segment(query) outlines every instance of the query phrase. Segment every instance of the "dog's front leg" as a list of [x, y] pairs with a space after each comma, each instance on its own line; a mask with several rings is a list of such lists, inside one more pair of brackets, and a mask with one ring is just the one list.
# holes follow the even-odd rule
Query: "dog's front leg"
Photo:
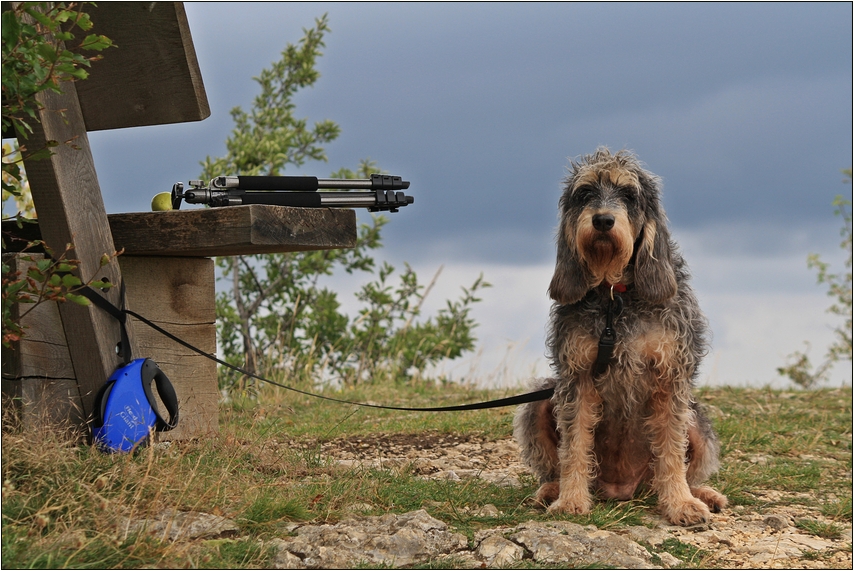
[[548, 511], [554, 513], [570, 513], [579, 514], [588, 513], [592, 507], [591, 484], [596, 472], [596, 462], [594, 454], [594, 432], [601, 415], [601, 399], [594, 387], [591, 380], [582, 378], [569, 383], [569, 393], [562, 406], [556, 406], [557, 424], [561, 437], [558, 455], [560, 470], [559, 498], [549, 506]]
[[647, 423], [654, 460], [654, 478], [653, 485], [658, 494], [659, 502], [664, 517], [673, 524], [687, 526], [709, 521], [710, 517], [709, 509], [704, 503], [693, 496], [687, 482], [687, 467], [686, 460], [688, 428], [691, 417], [691, 411], [687, 402], [675, 394], [673, 390], [658, 390], [650, 398], [650, 413]]

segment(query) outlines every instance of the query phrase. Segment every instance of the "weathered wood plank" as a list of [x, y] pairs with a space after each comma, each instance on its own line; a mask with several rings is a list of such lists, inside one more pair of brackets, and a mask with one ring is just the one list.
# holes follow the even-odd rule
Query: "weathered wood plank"
[[[156, 322], [185, 324], [214, 323], [216, 318], [214, 262], [209, 259], [157, 258], [122, 255], [119, 259], [128, 287], [128, 307]], [[215, 351], [215, 340], [213, 338], [207, 341], [214, 344], [205, 350]], [[140, 303], [135, 307], [131, 307], [131, 303]]]
[[[121, 256], [120, 261], [127, 288], [127, 307], [144, 316], [185, 341], [210, 354], [216, 353], [216, 337], [215, 280], [213, 260], [204, 258], [164, 258]], [[186, 439], [216, 432], [218, 428], [218, 405], [219, 397], [216, 364], [132, 318], [139, 351], [135, 356], [153, 358], [172, 382], [179, 400], [180, 420], [176, 429], [159, 436], [166, 440]]]
[[78, 91], [87, 131], [203, 120], [211, 114], [202, 80], [183, 3], [179, 2], [102, 2], [96, 6], [89, 4], [84, 7], [94, 22], [93, 32], [108, 36], [117, 46], [103, 52], [103, 59], [93, 62], [88, 80], [77, 83]]
[[[10, 349], [3, 348], [2, 371], [2, 400], [4, 409], [14, 410], [17, 422], [25, 427], [44, 426], [45, 421], [55, 424], [67, 422], [78, 425], [83, 423], [80, 396], [63, 330], [59, 312], [56, 302], [47, 302], [35, 305], [24, 305], [16, 304], [11, 307], [12, 317], [20, 320], [20, 324], [25, 328], [25, 336], [13, 344]], [[4, 262], [9, 264], [12, 272], [26, 272], [31, 263], [22, 261], [19, 256], [4, 254]], [[32, 258], [37, 259], [42, 257], [36, 254]]]
[[[356, 219], [354, 211], [337, 209], [310, 209], [263, 205], [250, 205], [235, 207], [158, 212], [110, 214], [108, 218], [115, 246], [123, 249], [126, 255], [198, 257], [253, 254], [354, 247], [356, 239]], [[23, 229], [18, 229], [13, 222], [3, 222], [3, 230], [26, 240], [40, 240], [39, 226], [26, 224]], [[17, 242], [11, 242], [10, 251], [16, 251]]]
[[[22, 378], [27, 377], [50, 379], [74, 379], [74, 371], [65, 338], [58, 307], [55, 302], [45, 302], [37, 304], [13, 304], [10, 309], [13, 319], [17, 320], [24, 330], [24, 335], [18, 342], [13, 342], [10, 349], [3, 348], [2, 370], [4, 377], [3, 391], [6, 392], [6, 377]], [[10, 266], [11, 272], [25, 274], [34, 263], [24, 261], [18, 256], [3, 253], [3, 261]], [[32, 254], [32, 258], [37, 261], [44, 257], [40, 254]]]
[[238, 255], [354, 247], [356, 242], [356, 220], [354, 211], [345, 209], [303, 208], [263, 205], [248, 205], [231, 207], [140, 213], [113, 214], [108, 217], [116, 247], [125, 249], [126, 253], [136, 255], [179, 256], [215, 256]]
[[[179, 403], [180, 418], [178, 426], [170, 432], [159, 435], [162, 440], [177, 440], [193, 438], [217, 432], [218, 428], [218, 404], [220, 396], [217, 381], [216, 364], [141, 324], [136, 324], [139, 344], [143, 355], [152, 357], [172, 383], [176, 391]], [[211, 353], [215, 353], [215, 328], [214, 324], [192, 325], [178, 325], [160, 322], [159, 325], [186, 341]], [[165, 410], [162, 404], [158, 403], [161, 411]]]
[[[37, 96], [44, 107], [39, 113], [40, 122], [33, 124], [33, 132], [26, 143], [30, 149], [38, 149], [47, 141], [73, 141], [74, 145], [60, 144], [49, 159], [35, 161], [25, 160], [25, 165], [44, 240], [59, 256], [69, 243], [75, 245], [69, 256], [79, 260], [77, 273], [84, 282], [97, 278], [116, 284], [121, 283], [121, 269], [114, 259], [101, 267], [101, 256], [114, 253], [114, 247], [74, 84], [64, 84], [64, 94], [43, 91]], [[93, 306], [64, 303], [59, 309], [65, 335], [79, 388], [84, 417], [92, 414], [94, 397], [98, 389], [121, 362], [115, 350], [121, 339], [120, 324], [104, 311]], [[120, 288], [113, 288], [103, 294], [115, 305], [120, 305]], [[132, 327], [128, 327], [132, 348], [134, 343]]]

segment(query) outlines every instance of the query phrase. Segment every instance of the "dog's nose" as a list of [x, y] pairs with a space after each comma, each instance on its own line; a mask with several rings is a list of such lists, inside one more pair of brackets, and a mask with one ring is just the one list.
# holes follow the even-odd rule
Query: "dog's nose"
[[615, 220], [614, 216], [610, 214], [595, 214], [592, 219], [592, 223], [595, 229], [602, 232], [606, 232], [610, 230], [614, 226]]

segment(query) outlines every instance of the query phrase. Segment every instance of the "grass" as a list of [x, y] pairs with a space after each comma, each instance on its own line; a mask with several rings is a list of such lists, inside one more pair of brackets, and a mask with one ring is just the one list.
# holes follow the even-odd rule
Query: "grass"
[[[474, 435], [483, 440], [504, 439], [511, 433], [513, 408], [457, 413], [397, 412], [340, 405], [264, 388], [257, 400], [243, 400], [221, 405], [218, 436], [144, 449], [133, 455], [109, 456], [62, 436], [62, 431], [46, 428], [35, 432], [3, 431], [2, 567], [188, 567], [219, 568], [270, 567], [274, 555], [268, 541], [287, 534], [295, 522], [335, 522], [355, 514], [401, 513], [422, 508], [472, 540], [478, 530], [550, 518], [527, 501], [537, 487], [532, 477], [521, 487], [502, 488], [476, 480], [440, 481], [421, 478], [411, 466], [388, 469], [344, 468], [330, 461], [321, 450], [321, 443], [344, 437], [369, 443], [379, 435], [410, 435], [429, 444], [443, 437]], [[798, 531], [825, 538], [836, 537], [851, 523], [851, 389], [788, 392], [729, 388], [702, 389], [700, 399], [709, 404], [722, 444], [722, 469], [711, 483], [727, 494], [734, 505], [761, 513], [771, 507], [796, 504], [815, 508], [816, 517], [797, 520]], [[239, 537], [171, 542], [144, 534], [132, 535], [122, 531], [127, 520], [154, 516], [168, 508], [200, 511], [232, 518], [240, 527]], [[454, 386], [421, 384], [417, 386], [364, 386], [337, 396], [361, 401], [418, 406], [453, 404], [509, 395], [506, 391], [485, 392]], [[655, 498], [642, 497], [630, 502], [600, 502], [588, 516], [565, 518], [576, 523], [614, 530], [644, 523], [644, 516], [654, 509]], [[692, 567], [710, 564], [705, 554], [676, 540], [660, 547]], [[497, 515], [479, 515], [486, 503], [497, 507]], [[432, 565], [456, 566], [451, 558]]]
[[673, 538], [669, 538], [662, 543], [657, 549], [657, 553], [666, 552], [681, 560], [686, 566], [695, 567], [704, 567], [708, 560], [709, 554], [702, 550]]
[[836, 539], [841, 537], [842, 527], [832, 523], [828, 523], [807, 519], [801, 519], [796, 522], [796, 527], [809, 533], [816, 536], [828, 539]]
[[[762, 501], [752, 491], [759, 489], [816, 494], [820, 497], [836, 497], [841, 512], [847, 504], [849, 517], [851, 501], [850, 483], [851, 449], [851, 389], [790, 392], [724, 388], [702, 390], [701, 399], [723, 411], [723, 417], [714, 420], [722, 445], [723, 466], [717, 478], [719, 486], [732, 502], [747, 505]], [[788, 496], [790, 502], [798, 502], [797, 496]]]

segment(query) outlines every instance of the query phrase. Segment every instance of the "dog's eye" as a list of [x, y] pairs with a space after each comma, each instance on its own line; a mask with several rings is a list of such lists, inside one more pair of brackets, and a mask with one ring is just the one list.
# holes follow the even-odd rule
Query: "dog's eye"
[[638, 195], [637, 190], [633, 187], [619, 187], [618, 192], [619, 196], [627, 203], [633, 203], [637, 201]]
[[573, 201], [577, 203], [583, 203], [589, 201], [595, 194], [596, 190], [590, 186], [585, 185], [578, 188], [573, 192], [572, 197]]

